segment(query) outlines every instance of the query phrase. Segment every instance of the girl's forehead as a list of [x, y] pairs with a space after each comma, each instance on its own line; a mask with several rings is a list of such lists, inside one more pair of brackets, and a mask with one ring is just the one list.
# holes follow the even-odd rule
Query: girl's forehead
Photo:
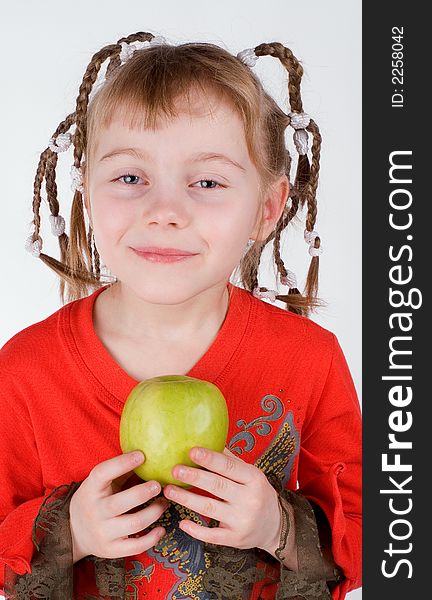
[[100, 148], [113, 143], [117, 145], [125, 142], [145, 140], [166, 139], [168, 143], [174, 139], [180, 141], [182, 146], [194, 145], [198, 140], [201, 144], [208, 142], [221, 143], [230, 146], [235, 146], [240, 150], [245, 148], [246, 142], [243, 123], [239, 115], [229, 106], [223, 103], [219, 103], [198, 111], [192, 109], [179, 107], [178, 113], [174, 116], [161, 114], [157, 121], [155, 129], [146, 127], [145, 114], [136, 113], [131, 114], [121, 109], [115, 112], [110, 120], [99, 128], [93, 142], [94, 151], [96, 152], [96, 147]]
[[[157, 112], [155, 120], [155, 131], [188, 123], [193, 124], [214, 126], [215, 124], [228, 123], [232, 126], [242, 124], [241, 118], [236, 110], [226, 102], [216, 99], [212, 102], [196, 101], [188, 105], [183, 101], [176, 103], [173, 108], [173, 113], [162, 110], [162, 108]], [[106, 126], [108, 129], [111, 125], [116, 129], [120, 128], [141, 131], [146, 131], [151, 129], [146, 127], [147, 122], [146, 118], [149, 112], [145, 107], [137, 107], [133, 108], [126, 106], [119, 106], [112, 114]]]

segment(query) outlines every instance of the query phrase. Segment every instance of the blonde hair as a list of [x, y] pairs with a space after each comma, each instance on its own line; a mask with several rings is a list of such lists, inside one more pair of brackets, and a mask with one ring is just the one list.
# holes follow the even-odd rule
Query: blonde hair
[[[290, 181], [291, 158], [285, 144], [285, 131], [291, 120], [264, 89], [259, 79], [245, 63], [219, 46], [208, 43], [187, 43], [175, 46], [163, 43], [137, 50], [123, 65], [120, 60], [121, 42], [150, 41], [154, 37], [152, 33], [139, 32], [120, 39], [116, 44], [105, 46], [93, 56], [86, 70], [80, 87], [75, 110], [56, 129], [53, 138], [68, 131], [75, 124], [75, 131], [72, 137], [74, 152], [74, 167], [82, 169], [84, 177], [88, 176], [99, 131], [120, 114], [131, 128], [138, 125], [154, 129], [161, 117], [175, 118], [177, 100], [185, 99], [189, 102], [195, 91], [216, 93], [218, 98], [227, 102], [237, 111], [243, 122], [248, 151], [260, 177], [260, 198], [264, 198], [276, 180], [285, 174]], [[239, 267], [242, 287], [250, 291], [258, 287], [258, 273], [261, 255], [267, 243], [273, 240], [273, 257], [279, 276], [286, 277], [288, 273], [280, 255], [280, 235], [302, 207], [307, 204], [306, 230], [313, 231], [317, 213], [316, 192], [318, 181], [321, 138], [317, 124], [311, 118], [306, 130], [313, 136], [310, 165], [307, 155], [299, 155], [295, 179], [291, 184], [287, 204], [275, 228], [265, 240], [257, 240], [242, 257]], [[60, 294], [63, 304], [66, 296], [68, 302], [84, 297], [106, 283], [100, 269], [100, 259], [90, 227], [86, 230], [84, 215], [83, 194], [76, 189], [73, 199], [70, 218], [70, 234], [63, 233], [59, 238], [61, 261], [40, 252], [40, 259], [60, 276]], [[54, 217], [59, 213], [55, 175], [58, 154], [48, 148], [41, 153], [35, 180], [33, 205], [35, 230], [32, 241], [38, 238], [40, 226], [41, 185], [45, 177], [48, 202]], [[277, 42], [259, 44], [254, 50], [257, 56], [271, 55], [279, 59], [288, 72], [288, 89], [291, 112], [304, 112], [299, 88], [304, 70], [290, 49]], [[319, 256], [312, 256], [303, 297], [297, 288], [291, 288], [287, 295], [276, 295], [290, 311], [307, 316], [312, 309], [324, 303], [317, 298]], [[109, 59], [104, 82], [97, 90], [93, 89], [103, 63]], [[321, 241], [317, 236], [314, 244], [317, 249]]]

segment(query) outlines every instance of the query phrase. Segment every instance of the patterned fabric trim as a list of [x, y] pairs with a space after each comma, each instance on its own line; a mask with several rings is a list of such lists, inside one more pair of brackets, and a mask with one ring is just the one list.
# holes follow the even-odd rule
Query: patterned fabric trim
[[9, 600], [29, 600], [37, 599], [64, 600], [73, 598], [73, 571], [72, 542], [69, 521], [69, 506], [71, 497], [81, 483], [72, 482], [55, 488], [42, 504], [33, 525], [32, 536], [33, 542], [36, 548], [31, 564], [32, 572], [24, 575], [17, 575], [6, 563], [5, 568], [5, 598]]
[[[319, 524], [325, 525], [325, 517], [323, 512], [319, 513], [322, 520], [318, 524], [313, 505], [300, 493], [282, 488], [279, 480], [275, 478], [268, 479], [278, 493], [282, 516], [281, 536], [278, 549], [275, 553], [281, 565], [280, 582], [275, 599], [280, 600], [290, 599], [295, 600], [331, 600], [331, 594], [330, 590], [344, 579], [343, 572], [334, 562], [328, 548], [325, 558], [323, 555], [320, 540]], [[283, 561], [284, 552], [290, 527], [295, 525], [298, 567], [297, 573], [284, 566]], [[290, 523], [288, 505], [293, 506], [293, 518], [294, 524]]]

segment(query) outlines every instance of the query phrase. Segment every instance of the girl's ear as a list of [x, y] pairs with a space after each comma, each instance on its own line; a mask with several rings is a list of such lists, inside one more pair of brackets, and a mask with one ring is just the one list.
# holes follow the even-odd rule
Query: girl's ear
[[[265, 200], [262, 208], [261, 231], [261, 239], [263, 240], [267, 238], [274, 229], [282, 214], [285, 208], [289, 193], [289, 182], [288, 177], [284, 174], [273, 184], [272, 189], [269, 195]], [[258, 239], [254, 230], [252, 237], [254, 239]]]

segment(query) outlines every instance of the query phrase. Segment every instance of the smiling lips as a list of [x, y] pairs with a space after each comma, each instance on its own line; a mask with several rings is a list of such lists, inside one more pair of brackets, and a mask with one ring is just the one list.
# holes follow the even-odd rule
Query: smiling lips
[[141, 248], [133, 248], [135, 253], [145, 259], [152, 262], [160, 262], [164, 263], [181, 261], [196, 255], [196, 254], [176, 248], [145, 247]]

